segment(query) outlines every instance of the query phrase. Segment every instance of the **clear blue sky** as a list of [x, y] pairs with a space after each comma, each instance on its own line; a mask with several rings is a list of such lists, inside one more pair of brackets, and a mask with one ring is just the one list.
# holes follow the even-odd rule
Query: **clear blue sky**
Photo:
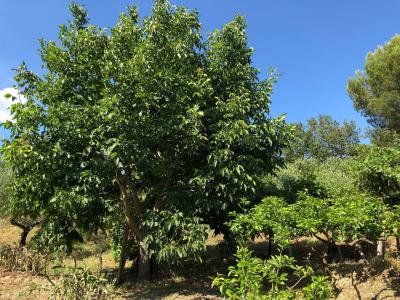
[[[286, 113], [289, 122], [302, 121], [319, 114], [329, 114], [338, 120], [355, 120], [362, 129], [367, 126], [364, 118], [354, 111], [351, 102], [346, 93], [346, 83], [348, 78], [353, 75], [355, 70], [363, 68], [366, 54], [387, 41], [395, 34], [400, 32], [400, 0], [340, 0], [332, 1], [310, 0], [254, 0], [250, 1], [214, 0], [174, 0], [174, 4], [182, 5], [198, 9], [205, 33], [212, 31], [232, 19], [235, 13], [242, 14], [248, 19], [249, 44], [256, 49], [254, 63], [265, 75], [269, 67], [277, 67], [282, 75], [273, 94], [272, 115]], [[58, 0], [42, 0], [38, 1], [26, 0], [0, 0], [0, 90], [13, 85], [11, 68], [15, 67], [22, 61], [26, 61], [29, 67], [40, 72], [40, 62], [38, 54], [38, 38], [55, 39], [59, 24], [65, 23], [69, 15], [67, 6], [70, 1]], [[150, 0], [125, 1], [121, 0], [80, 0], [88, 10], [92, 23], [102, 26], [110, 27], [114, 25], [118, 15], [129, 4], [133, 3], [137, 5], [142, 16], [149, 14], [152, 4]]]

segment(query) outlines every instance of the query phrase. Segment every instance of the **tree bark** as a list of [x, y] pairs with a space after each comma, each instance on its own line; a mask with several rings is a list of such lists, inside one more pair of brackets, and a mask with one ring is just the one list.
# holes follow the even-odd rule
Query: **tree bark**
[[146, 280], [150, 280], [151, 272], [151, 261], [148, 248], [144, 241], [140, 241], [139, 244], [139, 253], [138, 274], [138, 278], [141, 279]]
[[27, 237], [30, 231], [30, 229], [26, 228], [25, 230], [24, 228], [21, 234], [19, 243], [19, 247], [22, 248], [26, 246], [26, 243]]
[[287, 251], [287, 255], [290, 257], [294, 257], [293, 252], [293, 246], [291, 245], [289, 245]]
[[126, 223], [125, 222], [124, 229], [123, 238], [121, 246], [121, 250], [119, 264], [116, 282], [119, 284], [122, 282], [122, 276], [124, 271], [127, 258], [127, 248], [129, 236], [129, 225]]
[[13, 217], [10, 221], [11, 224], [18, 227], [22, 230], [20, 237], [19, 243], [19, 247], [22, 248], [26, 246], [26, 243], [27, 237], [32, 229], [37, 225], [40, 224], [40, 221], [38, 221], [32, 222], [27, 225], [23, 224], [20, 222], [19, 222], [14, 218]]
[[396, 236], [396, 245], [397, 257], [400, 257], [400, 237], [398, 236]]
[[384, 239], [379, 239], [377, 242], [377, 255], [378, 257], [383, 258], [385, 253], [385, 243]]
[[[117, 172], [116, 176], [116, 180], [118, 184], [120, 191], [120, 196], [123, 206], [126, 222], [132, 231], [139, 246], [138, 271], [138, 279], [148, 280], [150, 279], [151, 271], [151, 262], [150, 257], [149, 250], [147, 246], [144, 241], [145, 234], [142, 222], [143, 222], [143, 213], [140, 201], [139, 196], [130, 177], [130, 171], [128, 167], [127, 175], [129, 176], [124, 176]], [[130, 202], [131, 200], [136, 214], [135, 218], [134, 218], [130, 209]]]
[[270, 232], [269, 230], [268, 239], [268, 258], [271, 257], [272, 253], [272, 244], [273, 234], [272, 229]]
[[341, 245], [337, 245], [337, 248], [339, 256], [339, 262], [342, 262], [343, 261], [343, 257]]

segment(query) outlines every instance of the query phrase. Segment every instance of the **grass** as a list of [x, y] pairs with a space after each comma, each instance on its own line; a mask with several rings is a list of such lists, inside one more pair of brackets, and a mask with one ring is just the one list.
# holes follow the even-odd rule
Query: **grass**
[[92, 240], [86, 243], [76, 245], [75, 249], [72, 255], [74, 257], [67, 257], [64, 261], [65, 265], [71, 267], [75, 265], [74, 256], [78, 266], [87, 268], [93, 272], [96, 273], [102, 270], [111, 270], [116, 269], [118, 265], [113, 258], [111, 250], [107, 249], [106, 250], [103, 246], [99, 246], [97, 242]]
[[[176, 267], [161, 266], [159, 272], [151, 282], [137, 282], [129, 271], [129, 265], [125, 277], [126, 281], [119, 290], [120, 299], [221, 299], [217, 290], [210, 287], [211, 280], [217, 272], [226, 273], [228, 265], [233, 261], [222, 256], [217, 246], [222, 240], [222, 236], [214, 236], [210, 232], [207, 244], [207, 251], [203, 264], [193, 264]], [[400, 260], [394, 257], [393, 240], [389, 240], [388, 258], [383, 262], [374, 260], [366, 261], [359, 260], [346, 256], [343, 262], [331, 264], [329, 270], [337, 292], [337, 299], [349, 300], [356, 299], [400, 299]], [[9, 273], [0, 271], [0, 299], [46, 299], [46, 288], [48, 284], [45, 278], [22, 273]], [[78, 266], [85, 267], [95, 273], [100, 270], [108, 272], [115, 272], [117, 264], [113, 259], [104, 236], [99, 236], [85, 243], [77, 245], [73, 253]], [[307, 239], [301, 239], [294, 243], [293, 249], [295, 257], [300, 261], [310, 260], [316, 270], [322, 269], [318, 260], [318, 255], [310, 256], [311, 248], [317, 249], [321, 246], [318, 241]], [[20, 230], [4, 220], [0, 220], [0, 244], [10, 244], [18, 242]], [[264, 257], [267, 250], [267, 244], [264, 240], [258, 239], [248, 245], [259, 255]], [[74, 266], [75, 262], [72, 257], [68, 257], [63, 262], [65, 266]]]
[[14, 226], [11, 225], [8, 220], [2, 219], [0, 219], [0, 244], [5, 245], [7, 244], [10, 245], [14, 243], [17, 244], [21, 233], [21, 231], [18, 227]]

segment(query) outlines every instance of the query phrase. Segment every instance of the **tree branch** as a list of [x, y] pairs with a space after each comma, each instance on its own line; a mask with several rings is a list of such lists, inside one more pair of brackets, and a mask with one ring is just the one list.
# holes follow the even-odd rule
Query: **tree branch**
[[347, 243], [346, 244], [350, 246], [353, 246], [359, 243], [360, 242], [365, 242], [371, 245], [372, 245], [376, 244], [372, 241], [365, 238], [360, 238], [351, 242]]
[[312, 235], [320, 241], [325, 242], [323, 243], [328, 243], [328, 241], [323, 239], [323, 238], [320, 237], [315, 234]]
[[117, 172], [116, 177], [116, 181], [119, 187], [120, 191], [120, 198], [122, 202], [126, 220], [127, 223], [132, 230], [136, 238], [141, 239], [141, 232], [139, 226], [133, 221], [134, 219], [129, 207], [127, 190], [126, 186], [121, 178], [121, 177]]

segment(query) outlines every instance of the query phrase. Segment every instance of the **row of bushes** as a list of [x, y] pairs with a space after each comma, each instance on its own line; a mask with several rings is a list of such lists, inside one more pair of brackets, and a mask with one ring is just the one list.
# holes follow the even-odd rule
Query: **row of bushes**
[[[306, 236], [316, 238], [326, 244], [326, 250], [336, 246], [337, 242], [346, 243], [354, 245], [362, 241], [376, 243], [390, 236], [397, 236], [400, 225], [400, 206], [390, 206], [377, 198], [363, 194], [356, 194], [345, 197], [337, 197], [329, 199], [321, 199], [302, 193], [295, 204], [287, 204], [284, 199], [276, 197], [267, 197], [262, 202], [243, 214], [235, 214], [230, 226], [239, 243], [243, 244], [247, 241], [257, 236], [263, 236], [273, 241], [281, 250], [290, 247], [290, 241], [296, 238]], [[377, 253], [383, 255], [382, 250]]]

